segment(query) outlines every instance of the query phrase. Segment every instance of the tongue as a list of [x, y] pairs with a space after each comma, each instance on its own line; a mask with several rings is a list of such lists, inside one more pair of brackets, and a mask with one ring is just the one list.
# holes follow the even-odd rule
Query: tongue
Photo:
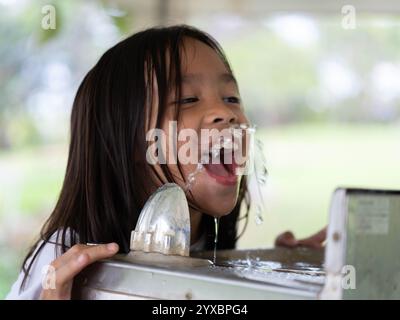
[[216, 175], [221, 176], [228, 177], [230, 174], [226, 169], [224, 165], [222, 164], [206, 164], [204, 165], [207, 170]]

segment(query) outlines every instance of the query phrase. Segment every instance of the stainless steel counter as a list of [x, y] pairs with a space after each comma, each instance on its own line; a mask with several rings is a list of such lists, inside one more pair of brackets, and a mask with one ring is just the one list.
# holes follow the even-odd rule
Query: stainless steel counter
[[323, 251], [318, 251], [302, 248], [294, 249], [277, 248], [266, 250], [240, 250], [218, 251], [217, 265], [212, 265], [208, 259], [213, 256], [213, 252], [205, 252], [192, 257], [174, 257], [153, 253], [119, 255], [115, 259], [102, 261], [86, 269], [75, 281], [74, 297], [82, 299], [316, 299], [324, 284], [324, 274], [321, 268], [323, 257]]

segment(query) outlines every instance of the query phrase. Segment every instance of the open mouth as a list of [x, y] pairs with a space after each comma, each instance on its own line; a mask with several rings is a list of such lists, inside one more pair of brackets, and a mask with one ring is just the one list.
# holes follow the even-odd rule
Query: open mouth
[[200, 145], [201, 154], [202, 154], [200, 162], [207, 173], [210, 176], [219, 183], [225, 185], [237, 185], [240, 176], [243, 175], [246, 170], [248, 162], [248, 154], [249, 138], [254, 131], [254, 128], [247, 125], [243, 126], [229, 128], [228, 132], [221, 132], [219, 136], [211, 138], [211, 141], [207, 141], [208, 143]]
[[224, 185], [234, 185], [238, 182], [238, 177], [236, 174], [236, 169], [238, 165], [235, 162], [233, 151], [234, 150], [230, 149], [220, 148], [218, 154], [215, 149], [209, 155], [209, 159], [208, 163], [203, 163], [205, 169], [208, 174], [218, 182]]

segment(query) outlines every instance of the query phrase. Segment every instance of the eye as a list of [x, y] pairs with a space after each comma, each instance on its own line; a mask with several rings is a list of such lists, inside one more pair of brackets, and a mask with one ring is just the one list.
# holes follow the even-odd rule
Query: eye
[[240, 102], [240, 98], [232, 96], [233, 97], [228, 97], [224, 98], [224, 101], [228, 103], [239, 104]]
[[187, 97], [189, 98], [184, 98], [180, 100], [179, 99], [179, 104], [187, 104], [194, 103], [200, 100], [196, 97]]

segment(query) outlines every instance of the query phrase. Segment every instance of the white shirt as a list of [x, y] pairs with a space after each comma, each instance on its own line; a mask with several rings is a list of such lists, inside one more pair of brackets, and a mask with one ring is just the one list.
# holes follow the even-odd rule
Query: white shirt
[[[61, 233], [58, 238], [56, 232], [45, 245], [41, 249], [33, 263], [25, 283], [23, 290], [20, 290], [25, 274], [22, 269], [16, 281], [12, 286], [10, 291], [5, 299], [16, 300], [16, 299], [27, 300], [34, 300], [39, 299], [42, 289], [42, 282], [50, 264], [61, 254], [61, 246], [57, 245], [57, 238], [61, 239]], [[34, 252], [29, 258], [26, 263], [27, 267], [30, 263], [34, 255], [40, 247], [43, 241], [40, 241]], [[62, 242], [58, 240], [59, 245]]]

